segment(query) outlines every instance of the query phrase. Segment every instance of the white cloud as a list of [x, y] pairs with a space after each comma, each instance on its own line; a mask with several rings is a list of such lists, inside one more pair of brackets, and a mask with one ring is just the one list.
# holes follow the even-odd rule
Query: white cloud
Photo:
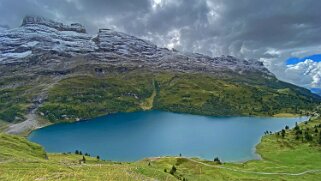
[[180, 45], [180, 41], [181, 35], [179, 30], [173, 29], [175, 30], [170, 31], [168, 34], [170, 40], [169, 41], [167, 45], [166, 46], [167, 48], [172, 49]]
[[312, 60], [308, 59], [303, 62], [300, 62], [296, 64], [286, 66], [285, 73], [284, 77], [290, 81], [290, 82], [309, 88], [321, 88], [321, 62], [315, 62]]
[[155, 9], [162, 6], [162, 0], [152, 0], [152, 8]]

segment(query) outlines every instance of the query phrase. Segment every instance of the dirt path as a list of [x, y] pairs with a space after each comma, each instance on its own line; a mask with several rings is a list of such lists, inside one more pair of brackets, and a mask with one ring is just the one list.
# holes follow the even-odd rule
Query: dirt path
[[321, 172], [321, 169], [308, 170], [303, 172], [295, 173], [277, 172], [259, 172], [243, 170], [235, 169], [222, 166], [216, 165], [212, 165], [208, 164], [198, 161], [189, 158], [185, 158], [188, 159], [190, 161], [206, 166], [216, 168], [224, 169], [236, 172], [247, 173], [251, 174], [268, 175], [283, 175], [294, 176], [298, 176], [306, 174], [311, 173]]

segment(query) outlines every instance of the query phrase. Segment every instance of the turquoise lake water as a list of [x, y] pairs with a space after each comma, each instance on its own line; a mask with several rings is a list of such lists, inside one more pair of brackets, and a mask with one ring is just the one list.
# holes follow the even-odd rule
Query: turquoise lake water
[[148, 157], [159, 156], [176, 156], [181, 153], [183, 156], [198, 157], [211, 160], [215, 157], [219, 157], [222, 161], [242, 161], [260, 158], [255, 152], [255, 147], [266, 130], [274, 132], [282, 129], [287, 125], [294, 128], [295, 122], [307, 121], [308, 117], [292, 118], [241, 117], [216, 117], [185, 114], [157, 111], [149, 111], [145, 112], [121, 113], [114, 114], [79, 122], [58, 124], [46, 127], [34, 131], [28, 136], [29, 140], [40, 144], [49, 152], [73, 152], [76, 150], [89, 153], [93, 156], [99, 155], [102, 159], [118, 161], [134, 161]]

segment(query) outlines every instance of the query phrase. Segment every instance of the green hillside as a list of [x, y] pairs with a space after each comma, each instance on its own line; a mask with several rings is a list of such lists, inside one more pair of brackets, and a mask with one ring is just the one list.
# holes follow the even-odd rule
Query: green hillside
[[[307, 90], [278, 80], [273, 77], [266, 77], [256, 74], [235, 75], [231, 72], [220, 75], [201, 73], [175, 73], [162, 71], [156, 72], [135, 68], [129, 69], [125, 72], [109, 66], [105, 75], [88, 72], [88, 67], [84, 68], [78, 67], [73, 74], [52, 77], [48, 75], [15, 75], [0, 77], [0, 132], [6, 130], [9, 124], [15, 124], [23, 121], [31, 117], [36, 120], [38, 126], [61, 122], [68, 122], [82, 119], [86, 119], [117, 112], [128, 112], [152, 109], [206, 115], [249, 115], [264, 116], [283, 115], [287, 113], [296, 115], [309, 114], [320, 104], [321, 98]], [[21, 134], [27, 133], [34, 128], [29, 128], [29, 130], [15, 131]]]
[[[185, 74], [159, 73], [155, 74], [131, 72], [131, 73], [106, 76], [107, 77], [81, 76], [72, 77], [59, 81], [49, 92], [48, 100], [40, 107], [39, 111], [43, 113], [45, 118], [53, 122], [64, 120], [69, 121], [77, 118], [81, 119], [94, 117], [100, 115], [117, 112], [125, 112], [143, 110], [142, 105], [152, 96], [153, 98], [151, 109], [207, 115], [256, 115], [271, 116], [280, 113], [286, 113], [301, 114], [307, 110], [311, 110], [321, 101], [318, 97], [308, 92], [307, 90], [275, 80], [263, 79], [264, 82], [255, 81], [247, 82], [241, 79], [216, 77], [204, 74]], [[152, 95], [156, 90], [156, 95]]]

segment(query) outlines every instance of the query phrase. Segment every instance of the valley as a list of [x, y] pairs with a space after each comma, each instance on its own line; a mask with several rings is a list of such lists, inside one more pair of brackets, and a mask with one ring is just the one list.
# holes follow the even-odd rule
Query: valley
[[[6, 88], [1, 89], [1, 102], [0, 104], [3, 108], [0, 114], [0, 118], [4, 123], [3, 130], [10, 132], [10, 124], [20, 123], [29, 112], [33, 112], [39, 121], [39, 126], [60, 122], [69, 122], [83, 119], [87, 119], [107, 114], [119, 112], [130, 112], [150, 109], [206, 115], [227, 115], [231, 116], [240, 115], [272, 116], [279, 113], [303, 114], [303, 115], [312, 113], [320, 100], [316, 96], [303, 89], [275, 80], [251, 80], [240, 77], [233, 77], [223, 78], [199, 73], [195, 74], [160, 72], [152, 72], [141, 70], [135, 70], [124, 73], [117, 72], [110, 70], [108, 75], [83, 74], [79, 75], [70, 75], [66, 78], [50, 79], [50, 77], [40, 76], [36, 80], [25, 78], [20, 80], [22, 85], [18, 87]], [[30, 131], [34, 128], [29, 128], [21, 131], [21, 133]], [[15, 83], [11, 81], [8, 86]]]
[[[159, 47], [149, 41], [107, 28], [100, 28], [96, 34], [87, 33], [86, 27], [78, 23], [67, 25], [39, 16], [25, 16], [20, 27], [12, 28], [2, 27], [0, 31], [0, 180], [102, 180], [106, 178], [113, 180], [317, 180], [321, 177], [320, 110], [321, 97], [304, 88], [280, 80], [264, 66], [263, 62], [255, 59], [243, 59], [232, 56], [213, 57], [197, 53], [192, 53]], [[46, 152], [44, 147], [30, 141], [25, 137], [32, 136], [31, 132], [42, 127], [65, 125], [73, 125], [97, 118], [126, 114], [132, 115], [158, 112], [169, 114], [186, 114], [193, 118], [199, 116], [201, 121], [210, 122], [206, 116], [220, 118], [228, 117], [254, 120], [277, 119], [298, 119], [307, 115], [310, 119], [292, 127], [273, 127], [273, 132], [269, 130], [261, 130], [256, 136], [260, 137], [263, 132], [267, 131], [255, 148], [261, 159], [253, 159], [243, 162], [227, 162], [220, 158], [194, 158], [197, 153], [192, 156], [177, 153], [163, 154], [118, 161], [108, 161], [108, 156], [99, 158], [93, 153], [79, 153], [79, 150], [59, 151], [52, 153]], [[221, 130], [217, 127], [214, 132], [207, 130], [213, 124], [205, 125], [197, 136], [206, 131], [215, 137], [215, 132], [232, 130], [239, 131], [237, 127]], [[167, 128], [183, 128], [194, 131], [199, 125], [195, 122], [188, 127], [178, 124], [173, 127], [174, 123], [167, 123]], [[243, 137], [231, 134], [236, 143]], [[173, 132], [170, 141], [180, 134]], [[211, 141], [204, 134], [201, 140]], [[215, 145], [215, 141], [201, 146]], [[138, 140], [147, 141], [146, 135]], [[130, 155], [130, 148], [126, 147], [125, 151]], [[245, 122], [250, 129], [251, 122]], [[155, 139], [152, 144], [161, 143]], [[125, 126], [133, 129], [136, 125]], [[239, 152], [236, 147], [232, 151]], [[237, 132], [246, 137], [245, 133]], [[196, 139], [195, 144], [201, 142]], [[90, 133], [86, 130], [81, 133]]]
[[150, 42], [119, 32], [108, 29], [100, 29], [96, 35], [89, 35], [82, 26], [78, 24], [68, 26], [42, 17], [32, 16], [26, 16], [21, 26], [17, 28], [5, 30], [0, 33], [0, 79], [0, 116], [1, 128], [4, 132], [25, 135], [35, 128], [59, 122], [68, 122], [85, 119], [118, 112], [131, 112], [150, 109], [215, 116], [226, 115], [242, 115], [271, 116], [282, 113], [309, 115], [320, 102], [321, 98], [308, 90], [279, 80], [264, 67], [263, 63], [256, 60], [242, 60], [231, 56], [211, 57], [202, 54], [182, 52], [158, 47]]

